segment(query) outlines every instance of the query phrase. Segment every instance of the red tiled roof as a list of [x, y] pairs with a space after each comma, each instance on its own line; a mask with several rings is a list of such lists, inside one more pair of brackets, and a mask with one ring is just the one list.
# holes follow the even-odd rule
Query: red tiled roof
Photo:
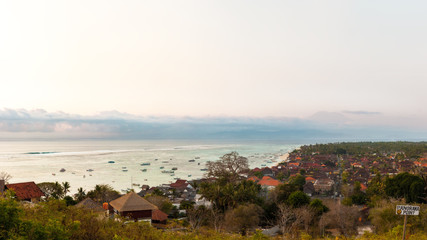
[[164, 221], [168, 219], [168, 215], [160, 210], [158, 209], [152, 211], [152, 220], [160, 221]]
[[306, 177], [306, 179], [304, 180], [309, 181], [315, 181], [316, 179], [312, 177]]
[[281, 182], [268, 176], [264, 176], [258, 183], [259, 185], [266, 186], [277, 186], [281, 184]]
[[31, 199], [35, 198], [39, 198], [44, 195], [44, 194], [37, 185], [33, 182], [25, 182], [23, 183], [8, 184], [7, 183], [6, 188], [14, 191], [16, 196], [19, 200]]
[[187, 184], [186, 180], [179, 179], [174, 183], [170, 184], [170, 187], [175, 188], [186, 188], [188, 186], [188, 182]]
[[252, 176], [247, 179], [247, 180], [256, 182], [260, 180], [259, 178], [255, 176]]

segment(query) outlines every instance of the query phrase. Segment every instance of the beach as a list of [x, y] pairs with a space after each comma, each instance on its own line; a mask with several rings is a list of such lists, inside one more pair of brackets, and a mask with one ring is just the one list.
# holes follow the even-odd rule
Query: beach
[[210, 142], [206, 143], [181, 141], [64, 141], [60, 142], [0, 142], [1, 149], [0, 158], [1, 163], [0, 172], [4, 171], [12, 175], [11, 183], [33, 181], [37, 183], [44, 182], [69, 182], [71, 186], [71, 193], [76, 192], [79, 187], [88, 190], [92, 189], [97, 184], [108, 184], [119, 191], [125, 191], [131, 188], [138, 189], [138, 185], [146, 184], [152, 186], [173, 182], [178, 178], [190, 180], [204, 177], [206, 161], [215, 161], [225, 154], [234, 151], [247, 158], [251, 168], [273, 166], [287, 158], [287, 153], [300, 146], [296, 144], [266, 143], [240, 143]]

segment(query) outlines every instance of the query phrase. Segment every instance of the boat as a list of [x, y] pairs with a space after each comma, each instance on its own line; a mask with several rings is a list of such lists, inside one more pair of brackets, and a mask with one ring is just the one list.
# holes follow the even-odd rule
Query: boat
[[179, 169], [177, 167], [173, 167], [172, 170], [174, 170], [174, 171]]
[[115, 163], [115, 161], [108, 161], [108, 163]]
[[200, 171], [207, 171], [209, 169], [206, 168], [202, 168], [204, 169], [200, 169]]
[[164, 166], [161, 166], [160, 169], [164, 169]]
[[148, 166], [152, 164], [150, 163], [142, 163], [139, 165], [144, 166]]
[[142, 172], [147, 172], [147, 169], [141, 169]]
[[191, 177], [193, 175], [189, 174], [188, 177]]
[[193, 159], [189, 160], [187, 161], [189, 162], [195, 162], [195, 160]]
[[127, 169], [122, 169], [123, 172], [127, 172], [129, 170]]
[[88, 169], [85, 171], [90, 172], [95, 171], [92, 169]]
[[160, 172], [164, 173], [174, 173], [174, 171], [170, 170], [164, 170]]

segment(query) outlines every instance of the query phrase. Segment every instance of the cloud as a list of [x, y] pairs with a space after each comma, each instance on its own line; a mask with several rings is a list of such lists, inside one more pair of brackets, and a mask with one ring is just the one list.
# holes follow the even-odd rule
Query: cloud
[[197, 117], [149, 116], [140, 116], [114, 111], [102, 112], [98, 114], [89, 116], [78, 115], [61, 112], [48, 112], [42, 109], [33, 110], [17, 109], [2, 109], [0, 113], [0, 135], [2, 139], [17, 138], [29, 139], [34, 138], [96, 138], [119, 139], [242, 139], [246, 140], [255, 139], [274, 140], [283, 139], [287, 140], [310, 139], [335, 139], [339, 141], [345, 139], [368, 139], [389, 138], [403, 139], [418, 138], [425, 139], [427, 129], [414, 131], [403, 128], [395, 128], [402, 121], [394, 119], [388, 119], [388, 124], [382, 124], [387, 118], [381, 114], [375, 114], [336, 112], [319, 112], [307, 118], [293, 118], [289, 117], [277, 118], [213, 117]]
[[342, 111], [343, 113], [348, 114], [363, 115], [377, 115], [381, 114], [381, 112], [377, 112], [365, 111]]

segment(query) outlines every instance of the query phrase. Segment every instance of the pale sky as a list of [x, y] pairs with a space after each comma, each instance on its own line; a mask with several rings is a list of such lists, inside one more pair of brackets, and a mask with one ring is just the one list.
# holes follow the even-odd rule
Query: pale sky
[[91, 115], [111, 110], [143, 116], [156, 115], [182, 116], [307, 117], [319, 112], [371, 112], [414, 119], [422, 126], [427, 117], [427, 1], [249, 1], [175, 1], [106, 1], [65, 1], [53, 0], [49, 1], [0, 1], [0, 109], [44, 109], [50, 112], [61, 111], [74, 114]]

